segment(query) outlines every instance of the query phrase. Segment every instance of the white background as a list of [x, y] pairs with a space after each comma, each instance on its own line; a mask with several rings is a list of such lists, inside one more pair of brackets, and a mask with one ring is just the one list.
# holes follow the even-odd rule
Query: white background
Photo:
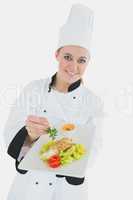
[[84, 76], [87, 86], [104, 99], [105, 112], [106, 114], [104, 121], [103, 134], [103, 149], [94, 167], [88, 170], [89, 180], [89, 199], [94, 200], [100, 199], [105, 200], [133, 200], [132, 188], [133, 182], [133, 158], [132, 154], [133, 150], [133, 144], [132, 140], [133, 130], [133, 75], [132, 71], [133, 63], [132, 59], [133, 45], [132, 8], [131, 1], [113, 0], [103, 0], [99, 1], [93, 0], [88, 1], [64, 0], [59, 0], [55, 1], [51, 0], [46, 1], [42, 0], [39, 1], [35, 0], [11, 0], [2, 0], [0, 3], [0, 200], [5, 200], [15, 174], [14, 160], [7, 155], [3, 140], [3, 129], [12, 103], [16, 96], [16, 91], [20, 91], [24, 85], [34, 79], [39, 79], [53, 74], [58, 69], [58, 64], [55, 59], [54, 54], [57, 44], [59, 27], [65, 22], [72, 4], [78, 2], [83, 3], [95, 11], [95, 19], [93, 37], [93, 44], [92, 57]]

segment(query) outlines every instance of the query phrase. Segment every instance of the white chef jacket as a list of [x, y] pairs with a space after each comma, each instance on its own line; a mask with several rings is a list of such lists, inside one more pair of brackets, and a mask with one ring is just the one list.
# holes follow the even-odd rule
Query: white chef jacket
[[[92, 146], [90, 150], [90, 157], [88, 161], [88, 167], [92, 166], [98, 151], [101, 146], [101, 129], [103, 118], [103, 103], [100, 98], [82, 84], [81, 84], [75, 89], [67, 93], [60, 92], [52, 88], [50, 93], [49, 91], [49, 85], [51, 81], [51, 77], [42, 79], [31, 81], [23, 90], [20, 94], [11, 110], [7, 121], [5, 126], [4, 133], [4, 137], [7, 150], [9, 146], [18, 132], [25, 126], [25, 121], [28, 115], [34, 115], [47, 117], [48, 120], [53, 124], [58, 122], [62, 119], [66, 121], [76, 123], [74, 124], [86, 125], [91, 123], [95, 128], [95, 132], [93, 141]], [[81, 200], [81, 199], [88, 200], [88, 180], [86, 175], [83, 183], [79, 185], [73, 185], [68, 182], [65, 177], [56, 177], [54, 173], [50, 172], [44, 172], [36, 170], [31, 170], [24, 174], [17, 173], [8, 195], [8, 200], [44, 200], [42, 199], [51, 200], [65, 200], [72, 199]]]

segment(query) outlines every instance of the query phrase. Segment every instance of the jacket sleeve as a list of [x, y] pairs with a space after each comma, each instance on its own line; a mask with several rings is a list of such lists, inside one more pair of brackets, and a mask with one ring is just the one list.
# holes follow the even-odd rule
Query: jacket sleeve
[[27, 135], [27, 131], [25, 127], [24, 125], [24, 127], [20, 129], [11, 142], [8, 147], [7, 152], [12, 158], [17, 159], [18, 159], [18, 157], [20, 153], [21, 149], [23, 145]]
[[25, 120], [26, 120], [28, 115], [34, 114], [35, 116], [36, 112], [36, 109], [38, 105], [39, 101], [37, 98], [38, 96], [38, 83], [36, 79], [28, 84], [27, 84], [16, 99], [10, 110], [7, 121], [6, 121], [3, 133], [5, 143], [7, 151], [7, 152], [10, 156], [16, 160], [16, 164], [18, 164], [19, 161], [17, 160], [20, 153], [22, 147], [25, 141], [27, 135], [27, 131], [25, 127]]
[[[28, 134], [27, 129], [26, 131], [25, 125], [16, 135], [11, 142], [7, 150], [7, 153], [12, 157], [15, 159], [15, 165], [16, 169], [19, 173], [24, 174], [28, 171], [27, 170], [23, 170], [18, 168], [18, 166], [21, 161], [25, 156], [26, 154], [30, 149], [34, 143], [34, 142], [30, 144], [27, 138]], [[35, 141], [38, 140], [37, 138]]]
[[100, 99], [102, 98], [97, 97], [94, 101], [94, 103], [92, 107], [93, 107], [93, 111], [91, 117], [88, 119], [87, 124], [88, 126], [93, 125], [94, 129], [92, 142], [90, 150], [89, 155], [87, 166], [87, 168], [92, 167], [93, 167], [95, 163], [98, 156], [99, 156], [102, 149], [102, 143], [103, 139], [102, 134], [103, 129], [104, 115], [105, 117], [104, 110], [104, 104], [102, 100]]
[[[27, 134], [28, 134], [26, 129], [24, 125], [24, 128], [23, 126], [15, 136], [11, 142], [8, 147], [7, 152], [11, 157], [15, 159], [15, 167], [18, 172], [22, 174], [24, 174], [28, 171], [27, 170], [23, 170], [18, 168], [18, 166], [21, 161], [24, 157], [25, 154], [23, 152], [24, 144], [26, 140]], [[28, 152], [28, 149], [27, 150]]]
[[[25, 125], [25, 121], [28, 115], [31, 114], [36, 114], [36, 110], [37, 104], [39, 101], [37, 98], [38, 93], [37, 92], [37, 87], [36, 80], [32, 81], [24, 87], [24, 88], [16, 99], [9, 112], [9, 113], [4, 129], [3, 134], [6, 147], [7, 148], [9, 147], [10, 143], [15, 141], [16, 139], [22, 144], [26, 135]], [[19, 139], [22, 136], [23, 141], [20, 142], [17, 135], [19, 135]]]

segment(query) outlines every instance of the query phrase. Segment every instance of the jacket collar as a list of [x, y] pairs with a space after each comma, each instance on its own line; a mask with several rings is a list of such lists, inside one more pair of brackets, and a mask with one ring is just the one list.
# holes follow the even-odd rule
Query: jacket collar
[[[68, 92], [70, 92], [74, 90], [79, 87], [82, 81], [82, 79], [80, 79], [71, 84], [68, 88]], [[51, 77], [51, 82], [49, 84], [49, 93], [51, 91], [51, 87], [55, 84], [57, 72]]]

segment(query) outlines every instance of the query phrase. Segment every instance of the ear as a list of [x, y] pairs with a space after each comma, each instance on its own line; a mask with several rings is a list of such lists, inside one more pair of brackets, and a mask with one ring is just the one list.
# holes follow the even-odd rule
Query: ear
[[59, 54], [59, 53], [56, 49], [55, 53], [55, 57], [58, 62], [59, 60], [59, 56], [58, 58]]

